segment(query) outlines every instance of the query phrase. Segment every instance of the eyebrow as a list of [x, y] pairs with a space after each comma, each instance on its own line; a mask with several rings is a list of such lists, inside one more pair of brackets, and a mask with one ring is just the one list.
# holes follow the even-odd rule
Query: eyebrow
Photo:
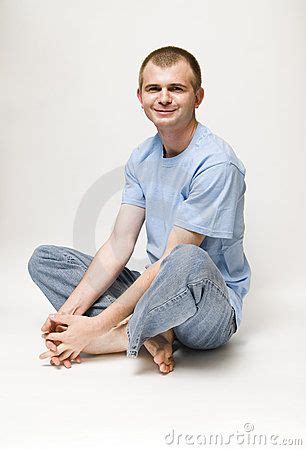
[[[179, 87], [186, 88], [188, 87], [183, 84], [179, 83], [170, 83], [169, 86], [172, 87]], [[145, 89], [153, 87], [160, 87], [160, 85], [158, 84], [149, 84], [145, 86]]]

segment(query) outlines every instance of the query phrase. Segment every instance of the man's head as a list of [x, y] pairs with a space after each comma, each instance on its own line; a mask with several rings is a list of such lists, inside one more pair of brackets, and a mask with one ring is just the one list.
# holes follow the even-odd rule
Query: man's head
[[149, 54], [142, 63], [139, 74], [139, 87], [137, 93], [138, 97], [147, 116], [157, 127], [170, 127], [178, 128], [186, 126], [195, 116], [195, 109], [199, 106], [203, 99], [204, 95], [204, 91], [201, 87], [201, 71], [198, 63], [194, 56], [185, 50], [171, 46], [158, 49]]

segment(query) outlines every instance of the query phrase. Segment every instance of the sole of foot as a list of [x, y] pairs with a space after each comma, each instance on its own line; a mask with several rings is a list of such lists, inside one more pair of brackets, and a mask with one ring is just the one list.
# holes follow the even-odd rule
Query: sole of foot
[[174, 339], [174, 334], [172, 330], [167, 331], [149, 339], [145, 341], [144, 345], [149, 352], [153, 357], [154, 362], [158, 365], [161, 373], [167, 374], [173, 371], [175, 363], [174, 361], [173, 354], [172, 344]]

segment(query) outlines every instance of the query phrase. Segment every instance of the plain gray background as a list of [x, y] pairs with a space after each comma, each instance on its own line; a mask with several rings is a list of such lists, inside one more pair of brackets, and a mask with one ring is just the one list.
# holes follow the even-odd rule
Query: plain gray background
[[[162, 435], [174, 427], [179, 431], [234, 430], [251, 421], [260, 432], [274, 432], [300, 435], [305, 417], [304, 351], [305, 333], [305, 151], [305, 2], [294, 0], [247, 1], [239, 0], [142, 1], [64, 0], [1, 0], [0, 6], [1, 96], [1, 261], [3, 338], [9, 338], [4, 351], [5, 370], [1, 374], [6, 390], [4, 396], [6, 426], [1, 433], [7, 449], [40, 448], [45, 446], [102, 448], [102, 443], [112, 448], [150, 446], [165, 448]], [[167, 377], [160, 376], [145, 354], [142, 361], [129, 360], [122, 355], [97, 358], [66, 371], [53, 369], [36, 358], [43, 349], [38, 330], [52, 309], [27, 275], [27, 261], [36, 246], [46, 243], [69, 246], [80, 243], [79, 250], [92, 253], [93, 245], [98, 249], [109, 235], [120, 204], [120, 175], [132, 149], [156, 130], [144, 115], [136, 96], [138, 72], [141, 62], [150, 51], [165, 45], [181, 46], [194, 54], [201, 65], [205, 98], [197, 113], [197, 119], [230, 143], [246, 168], [245, 251], [252, 269], [251, 290], [245, 301], [244, 318], [238, 334], [228, 348], [204, 355], [183, 355], [173, 374]], [[145, 235], [143, 230], [132, 261], [133, 268], [144, 269]], [[92, 213], [76, 231], [76, 222], [80, 209]], [[88, 226], [88, 236], [76, 235]], [[108, 174], [114, 170], [116, 175], [110, 182]]]

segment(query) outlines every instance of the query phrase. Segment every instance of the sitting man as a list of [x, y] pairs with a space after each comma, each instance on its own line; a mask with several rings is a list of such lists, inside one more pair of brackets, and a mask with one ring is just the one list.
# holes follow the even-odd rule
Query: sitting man
[[[125, 166], [125, 184], [120, 208], [111, 235], [93, 257], [71, 248], [49, 245], [40, 245], [30, 258], [28, 266], [31, 277], [59, 313], [48, 317], [42, 328], [48, 350], [40, 358], [51, 358], [51, 363], [71, 368], [71, 361], [80, 361], [80, 352], [95, 354], [127, 351], [128, 357], [136, 357], [142, 345], [147, 348], [162, 373], [170, 373], [174, 368], [173, 339], [193, 349], [212, 349], [226, 344], [241, 324], [243, 299], [249, 290], [251, 271], [243, 249], [244, 216], [245, 168], [229, 145], [196, 120], [195, 109], [199, 107], [205, 93], [201, 85], [201, 70], [195, 57], [185, 50], [170, 46], [155, 50], [146, 57], [140, 69], [137, 96], [146, 115], [158, 131], [133, 150]], [[147, 233], [147, 253], [151, 263], [142, 274], [128, 269], [126, 265], [131, 256], [144, 221]]]

